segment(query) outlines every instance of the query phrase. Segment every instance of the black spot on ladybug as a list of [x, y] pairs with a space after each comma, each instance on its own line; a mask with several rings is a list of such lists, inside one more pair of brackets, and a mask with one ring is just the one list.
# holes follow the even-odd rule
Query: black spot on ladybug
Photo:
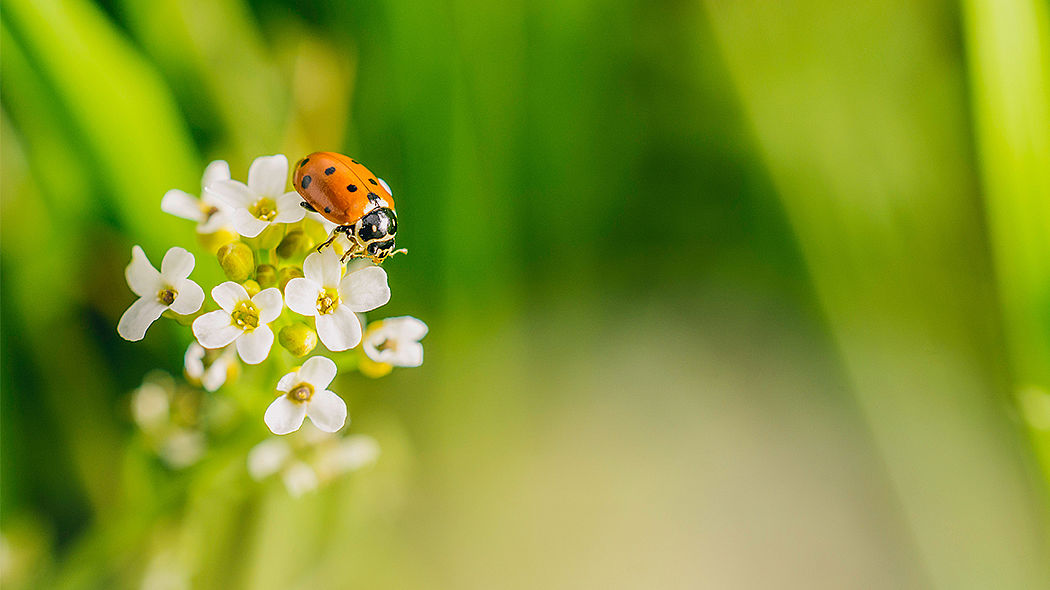
[[324, 211], [326, 212], [324, 213], [331, 213], [331, 207], [325, 207]]
[[347, 186], [347, 190], [350, 192], [356, 192], [357, 190], [357, 186], [352, 184], [351, 184]]
[[307, 189], [310, 184], [312, 180], [311, 176], [307, 175], [302, 178], [301, 182], [301, 186], [303, 189]]
[[367, 195], [367, 199], [372, 203], [377, 205], [380, 199], [380, 198], [377, 194], [373, 192], [369, 192]]
[[369, 182], [373, 185], [378, 185], [377, 181], [373, 178], [369, 178]]
[[300, 167], [304, 166], [309, 160], [309, 158], [304, 158], [299, 164]]
[[324, 172], [326, 176], [334, 173], [336, 169], [334, 168], [336, 167], [330, 167], [326, 169], [325, 168]]

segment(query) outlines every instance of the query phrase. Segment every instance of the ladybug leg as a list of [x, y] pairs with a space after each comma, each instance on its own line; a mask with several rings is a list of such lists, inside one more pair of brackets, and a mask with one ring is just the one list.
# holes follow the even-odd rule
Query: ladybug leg
[[333, 231], [326, 241], [322, 243], [315, 248], [316, 252], [321, 252], [324, 248], [328, 246], [334, 241], [337, 236], [337, 232], [338, 228]]
[[300, 206], [307, 210], [311, 212], [317, 212], [317, 210], [311, 205], [307, 202], [306, 201], [302, 201], [301, 203], [300, 201]]

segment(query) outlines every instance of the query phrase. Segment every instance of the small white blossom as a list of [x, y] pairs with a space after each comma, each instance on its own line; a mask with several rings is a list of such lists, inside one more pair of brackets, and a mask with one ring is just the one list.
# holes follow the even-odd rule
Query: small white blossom
[[159, 383], [145, 382], [133, 393], [131, 404], [132, 417], [143, 431], [156, 431], [167, 424], [170, 419], [170, 412], [169, 391]]
[[247, 465], [250, 476], [255, 480], [259, 481], [278, 472], [292, 455], [292, 450], [290, 446], [284, 439], [270, 438], [254, 446], [249, 452], [247, 458]]
[[321, 253], [314, 253], [307, 257], [303, 267], [305, 276], [290, 280], [285, 288], [286, 302], [289, 308], [302, 315], [315, 317], [318, 336], [330, 351], [341, 351], [355, 347], [361, 341], [362, 333], [361, 323], [355, 312], [367, 312], [385, 304], [391, 299], [385, 271], [379, 267], [371, 266], [341, 276], [342, 265], [336, 252], [331, 248]]
[[293, 498], [297, 498], [307, 493], [316, 490], [319, 484], [316, 472], [307, 464], [301, 461], [295, 461], [282, 472], [282, 479], [287, 490]]
[[363, 351], [373, 361], [401, 367], [419, 367], [423, 361], [423, 345], [419, 342], [427, 333], [428, 329], [425, 323], [418, 319], [410, 316], [403, 316], [376, 321], [369, 325], [363, 339]]
[[273, 223], [294, 223], [303, 219], [306, 211], [298, 204], [303, 200], [295, 191], [285, 192], [288, 174], [288, 160], [283, 154], [256, 158], [250, 166], [247, 184], [230, 179], [219, 180], [208, 185], [205, 190], [208, 194], [214, 195], [233, 208], [232, 215], [233, 227], [240, 235], [251, 238], [256, 237]]
[[274, 434], [282, 435], [297, 431], [301, 426], [305, 417], [309, 416], [314, 425], [319, 429], [326, 432], [336, 432], [346, 423], [347, 409], [345, 402], [334, 393], [326, 389], [338, 373], [335, 363], [328, 358], [319, 356], [308, 359], [299, 370], [288, 373], [279, 380], [276, 390], [283, 393], [267, 408], [264, 417], [264, 422]]
[[200, 286], [188, 278], [195, 265], [194, 256], [183, 248], [175, 247], [168, 250], [162, 261], [160, 273], [151, 264], [140, 246], [135, 245], [132, 251], [132, 260], [126, 268], [125, 275], [130, 288], [139, 297], [120, 318], [117, 329], [120, 336], [130, 341], [137, 341], [143, 338], [148, 327], [168, 309], [180, 315], [190, 314], [199, 310], [204, 300], [204, 293]]
[[205, 360], [208, 351], [197, 342], [192, 342], [184, 355], [184, 362], [185, 370], [188, 376], [201, 382], [204, 389], [210, 392], [214, 392], [225, 383], [229, 372], [230, 365], [236, 361], [235, 347], [225, 347], [206, 367]]
[[232, 217], [233, 207], [214, 195], [206, 191], [207, 186], [215, 182], [232, 179], [227, 161], [217, 160], [210, 163], [203, 174], [201, 182], [201, 194], [199, 198], [177, 189], [170, 190], [162, 197], [161, 208], [166, 213], [197, 222], [197, 233], [209, 234], [232, 226]]
[[326, 478], [331, 478], [375, 463], [380, 453], [380, 448], [378, 443], [373, 437], [362, 434], [355, 434], [344, 438], [336, 444], [323, 448], [317, 459], [316, 471]]
[[216, 286], [210, 293], [221, 309], [207, 313], [197, 318], [192, 325], [193, 332], [202, 346], [210, 349], [221, 348], [236, 342], [237, 352], [245, 363], [258, 364], [267, 357], [274, 341], [274, 335], [268, 324], [276, 319], [281, 313], [283, 306], [281, 292], [275, 288], [264, 289], [250, 298], [242, 285], [229, 281]]

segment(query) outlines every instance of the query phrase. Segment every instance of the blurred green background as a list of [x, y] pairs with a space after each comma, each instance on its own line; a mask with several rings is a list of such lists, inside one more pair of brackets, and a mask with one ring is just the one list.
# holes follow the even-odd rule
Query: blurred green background
[[[289, 2], [221, 0], [3, 0], [0, 4], [2, 379], [0, 525], [0, 584], [14, 588], [1050, 588], [1050, 32], [1046, 3], [1038, 0], [887, 1], [619, 0]], [[161, 213], [159, 199], [170, 187], [196, 192], [205, 163], [226, 158], [240, 180], [255, 156], [285, 152], [291, 160], [321, 149], [353, 154], [389, 182], [398, 200], [399, 242], [412, 253], [386, 263], [394, 299], [374, 317], [413, 314], [430, 324], [425, 366], [373, 381], [353, 374], [337, 382], [350, 407], [352, 432], [374, 435], [384, 450], [378, 464], [296, 501], [277, 483], [246, 478], [242, 449], [211, 449], [200, 468], [172, 473], [142, 449], [127, 411], [128, 396], [152, 367], [179, 375], [189, 330], [158, 322], [140, 344], [121, 341], [114, 326], [133, 299], [122, 274], [136, 243], [155, 261], [173, 244], [193, 248], [202, 277], [219, 276], [189, 223]], [[259, 441], [262, 411], [273, 397], [259, 391]]]

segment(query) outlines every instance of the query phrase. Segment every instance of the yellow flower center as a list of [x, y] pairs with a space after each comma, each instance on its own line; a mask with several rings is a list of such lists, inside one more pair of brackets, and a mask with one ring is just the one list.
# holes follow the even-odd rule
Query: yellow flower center
[[381, 352], [387, 350], [396, 350], [397, 346], [397, 342], [389, 339], [385, 339], [377, 345], [376, 344], [376, 349]]
[[271, 221], [277, 216], [277, 208], [276, 203], [273, 199], [266, 197], [262, 197], [253, 204], [249, 210], [255, 218], [265, 221]]
[[209, 218], [220, 210], [216, 207], [211, 205], [206, 204], [202, 202], [199, 207], [204, 216], [207, 221]]
[[333, 313], [339, 304], [339, 295], [337, 289], [330, 287], [326, 287], [319, 295], [316, 304], [317, 309], [320, 314], [326, 314]]
[[179, 292], [170, 287], [158, 291], [157, 296], [158, 300], [165, 305], [171, 306], [175, 300]]
[[231, 315], [233, 324], [245, 331], [250, 332], [257, 328], [259, 324], [259, 311], [256, 305], [249, 300], [245, 300], [238, 303]]
[[312, 385], [308, 383], [300, 383], [288, 391], [287, 396], [292, 402], [305, 402], [310, 400], [315, 391]]

